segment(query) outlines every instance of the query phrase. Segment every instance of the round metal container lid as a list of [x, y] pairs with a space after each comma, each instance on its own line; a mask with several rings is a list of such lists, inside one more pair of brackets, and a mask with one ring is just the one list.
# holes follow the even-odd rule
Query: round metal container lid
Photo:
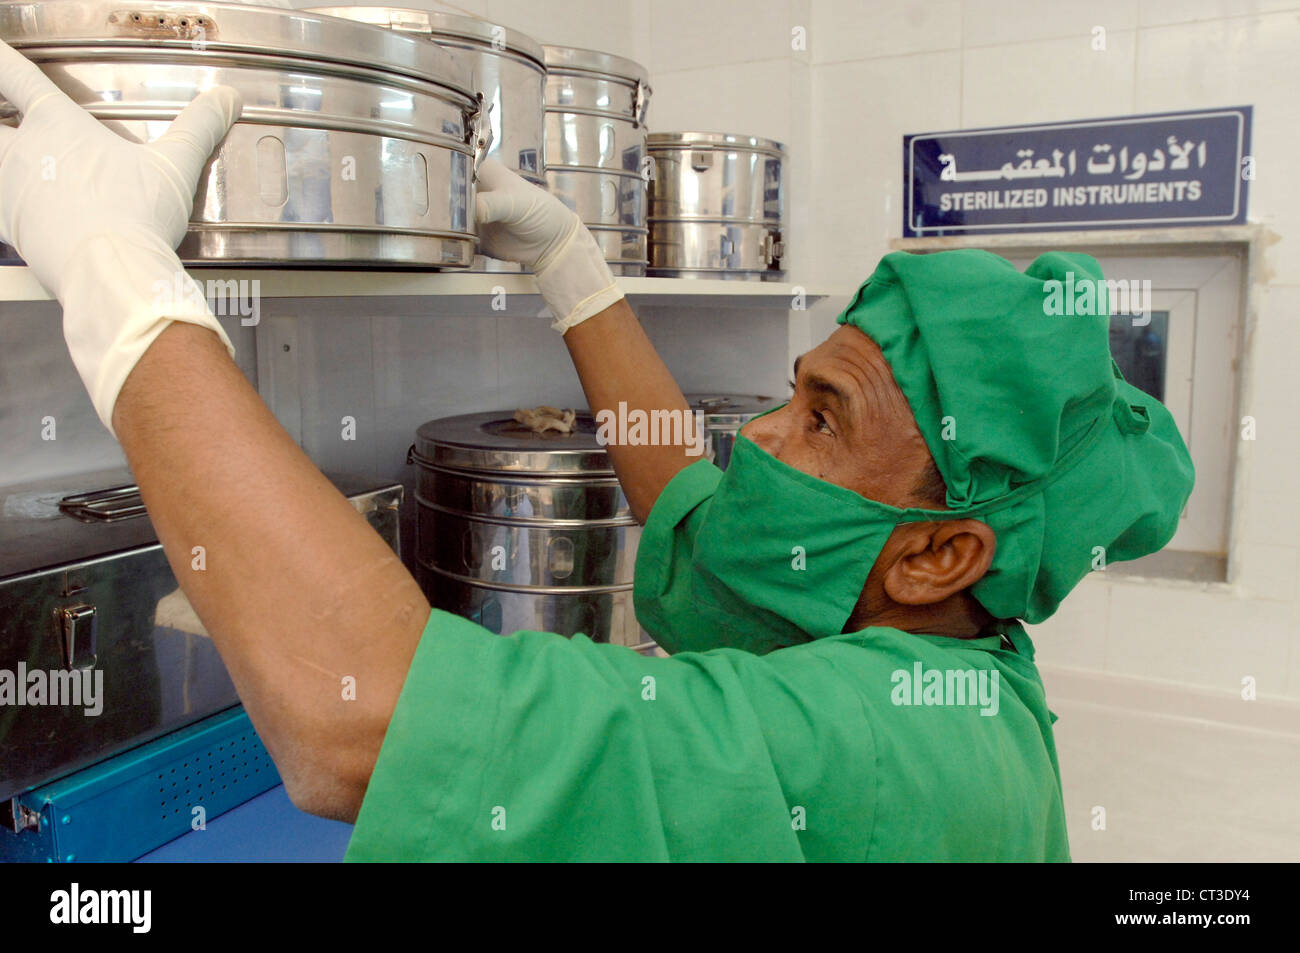
[[631, 85], [637, 82], [648, 84], [649, 74], [647, 69], [635, 61], [600, 51], [546, 44], [544, 48], [544, 62], [548, 70], [556, 72], [579, 72], [605, 74], [627, 80]]
[[224, 3], [147, 0], [126, 5], [119, 0], [44, 0], [32, 3], [0, 2], [0, 37], [17, 49], [92, 45], [96, 48], [189, 49], [200, 51], [232, 51], [333, 62], [397, 73], [454, 88], [472, 98], [468, 69], [435, 44], [370, 25], [292, 9]]
[[504, 41], [504, 49], [531, 59], [543, 66], [543, 48], [539, 42], [515, 30], [478, 18], [409, 8], [374, 6], [309, 7], [305, 11], [374, 25], [433, 38], [443, 37], [463, 40], [497, 50], [496, 45]]
[[578, 430], [573, 434], [534, 433], [513, 420], [513, 409], [461, 415], [428, 421], [417, 429], [415, 453], [420, 463], [466, 470], [505, 473], [528, 473], [559, 477], [612, 476], [614, 471], [605, 449], [595, 440], [596, 424], [585, 409], [577, 412]]
[[785, 403], [785, 399], [754, 395], [728, 394], [687, 394], [686, 397], [692, 410], [703, 411], [706, 429], [732, 429], [737, 428], [756, 416]]
[[784, 158], [786, 146], [778, 141], [763, 138], [738, 134], [694, 132], [659, 132], [649, 134], [647, 138], [647, 147], [651, 150], [657, 148], [742, 148], [771, 153]]

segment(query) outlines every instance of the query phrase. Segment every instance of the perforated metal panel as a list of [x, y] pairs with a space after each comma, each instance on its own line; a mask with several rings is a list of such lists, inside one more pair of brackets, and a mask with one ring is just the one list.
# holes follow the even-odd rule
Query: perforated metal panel
[[279, 776], [265, 748], [249, 724], [248, 729], [203, 750], [196, 750], [178, 765], [161, 769], [156, 774], [160, 823], [170, 823], [181, 817], [189, 824], [193, 807], [229, 797], [231, 793], [256, 787], [259, 792], [279, 783]]
[[242, 707], [236, 706], [177, 732], [21, 795], [9, 811], [26, 819], [27, 830], [0, 830], [0, 861], [130, 861], [196, 828], [280, 783], [280, 777]]

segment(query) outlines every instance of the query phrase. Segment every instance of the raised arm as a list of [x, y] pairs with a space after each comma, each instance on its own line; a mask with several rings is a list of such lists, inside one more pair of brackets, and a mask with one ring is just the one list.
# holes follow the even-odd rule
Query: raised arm
[[209, 329], [174, 322], [156, 338], [127, 379], [114, 409], [114, 425], [172, 569], [218, 649], [254, 725], [275, 762], [293, 802], [306, 811], [352, 822], [355, 818], [430, 609], [418, 585], [394, 553], [284, 431]]
[[[173, 250], [185, 232], [199, 173], [241, 110], [236, 92], [219, 86], [195, 98], [160, 140], [136, 145], [111, 132], [59, 91], [34, 65], [0, 41], [0, 91], [23, 114], [19, 129], [0, 127], [0, 235], [14, 245], [42, 284], [61, 302], [68, 347], [100, 418], [120, 438], [174, 573], [208, 630], [296, 805], [340, 820], [355, 818], [429, 612], [428, 603], [401, 563], [289, 438], [235, 367], [228, 339], [191, 282], [188, 294], [174, 295], [178, 282], [190, 282]], [[483, 198], [496, 194], [498, 241], [537, 245], [527, 211], [540, 207], [563, 226], [542, 236], [543, 260], [528, 258], [567, 338], [594, 409], [615, 408], [619, 399], [645, 410], [684, 408], [682, 397], [631, 314], [587, 232], [569, 211], [536, 189], [552, 206], [488, 187]], [[664, 483], [691, 459], [677, 447], [610, 447], [638, 514], [644, 519]], [[510, 221], [517, 202], [522, 222]]]
[[[629, 409], [680, 411], [688, 421], [690, 412], [686, 400], [624, 298], [567, 331], [563, 336], [593, 414], [609, 410], [617, 420], [620, 401]], [[690, 433], [683, 429], [684, 443], [652, 445], [608, 444], [607, 450], [635, 518], [644, 523], [664, 486], [684, 467], [702, 457], [690, 454]]]
[[[617, 421], [621, 402], [626, 413], [668, 411], [690, 417], [687, 402], [619, 289], [592, 236], [576, 214], [553, 197], [492, 160], [483, 164], [477, 205], [482, 244], [494, 256], [524, 263], [534, 270], [541, 293], [556, 317], [553, 327], [563, 334], [592, 413], [611, 412]], [[606, 446], [634, 515], [643, 523], [665, 485], [684, 467], [699, 459], [700, 440], [683, 420], [680, 444], [630, 444], [612, 442]]]
[[0, 91], [23, 113], [19, 129], [0, 128], [0, 233], [15, 246], [44, 286], [62, 302], [65, 338], [100, 418], [119, 436], [170, 564], [232, 675], [237, 690], [297, 805], [312, 812], [343, 819], [355, 817], [430, 608], [400, 561], [284, 432], [232, 362], [228, 341], [201, 297], [170, 293], [185, 275], [173, 249], [185, 232], [198, 177], [208, 157], [241, 110], [234, 90], [217, 87], [189, 104], [164, 136], [148, 146], [130, 143], [103, 126], [55, 87], [35, 66], [0, 41]]

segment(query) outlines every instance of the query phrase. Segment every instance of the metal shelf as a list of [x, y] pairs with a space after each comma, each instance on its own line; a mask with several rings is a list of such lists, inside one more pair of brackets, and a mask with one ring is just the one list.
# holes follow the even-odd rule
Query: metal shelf
[[[471, 301], [478, 305], [503, 291], [510, 296], [539, 298], [532, 276], [515, 273], [472, 274], [451, 272], [395, 272], [315, 269], [229, 269], [218, 266], [198, 266], [187, 269], [197, 281], [258, 281], [257, 289], [262, 298], [423, 297], [445, 299], [448, 311]], [[799, 293], [808, 304], [825, 296], [792, 283], [670, 278], [619, 278], [619, 284], [635, 304], [696, 307], [753, 306], [788, 309]], [[0, 301], [43, 301], [51, 298], [25, 266], [0, 266]]]

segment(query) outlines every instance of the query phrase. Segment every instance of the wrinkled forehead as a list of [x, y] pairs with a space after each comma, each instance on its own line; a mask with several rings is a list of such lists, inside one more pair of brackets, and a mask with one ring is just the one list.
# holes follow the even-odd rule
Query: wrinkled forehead
[[813, 389], [837, 392], [866, 417], [885, 420], [901, 415], [912, 421], [911, 409], [880, 347], [867, 335], [855, 326], [843, 325], [832, 332], [821, 344], [796, 359], [795, 369]]
[[802, 366], [803, 360], [812, 360], [819, 363], [829, 359], [844, 361], [851, 364], [877, 364], [888, 369], [888, 365], [879, 346], [861, 330], [851, 325], [841, 325], [818, 345], [796, 359], [796, 366]]

